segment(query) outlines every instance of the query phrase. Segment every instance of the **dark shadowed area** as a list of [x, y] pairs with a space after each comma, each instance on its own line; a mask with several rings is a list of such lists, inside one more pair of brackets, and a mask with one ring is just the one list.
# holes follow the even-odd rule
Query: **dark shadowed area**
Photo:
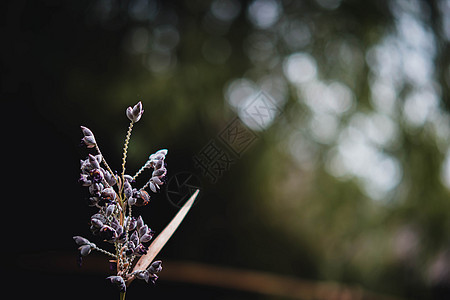
[[97, 252], [85, 257], [81, 269], [77, 264], [78, 250], [71, 236], [83, 235], [106, 249], [110, 246], [90, 234], [89, 221], [95, 209], [88, 207], [88, 192], [78, 183], [80, 163], [92, 151], [80, 145], [80, 124], [91, 128], [112, 170], [120, 172], [123, 143], [129, 123], [124, 110], [142, 100], [145, 112], [133, 130], [128, 151], [127, 171], [134, 174], [155, 150], [168, 148], [166, 183], [158, 193], [151, 193], [150, 204], [135, 209], [158, 235], [197, 186], [201, 189], [200, 197], [170, 241], [156, 257], [164, 262], [156, 285], [134, 282], [127, 293], [127, 299], [326, 299], [450, 299], [450, 1], [393, 0], [389, 1], [326, 0], [180, 1], [137, 0], [49, 1], [7, 1], [1, 4], [0, 17], [1, 50], [2, 165], [3, 175], [1, 271], [8, 278], [2, 289], [18, 299], [119, 299], [118, 289], [105, 279], [112, 274], [107, 257]]

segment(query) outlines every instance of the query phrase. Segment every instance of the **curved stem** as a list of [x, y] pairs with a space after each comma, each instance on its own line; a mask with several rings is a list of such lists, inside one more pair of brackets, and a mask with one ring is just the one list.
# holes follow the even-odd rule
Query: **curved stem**
[[[122, 194], [124, 183], [125, 168], [127, 155], [128, 146], [130, 139], [132, 130], [134, 123], [135, 122], [131, 121], [129, 126], [127, 132], [124, 144], [123, 151], [122, 166], [122, 170], [120, 180], [121, 178], [121, 183], [119, 187], [118, 186], [119, 191], [118, 196], [119, 194], [119, 202], [123, 211], [125, 208], [124, 197], [122, 197]], [[122, 218], [120, 224], [123, 225], [123, 215], [121, 215]]]

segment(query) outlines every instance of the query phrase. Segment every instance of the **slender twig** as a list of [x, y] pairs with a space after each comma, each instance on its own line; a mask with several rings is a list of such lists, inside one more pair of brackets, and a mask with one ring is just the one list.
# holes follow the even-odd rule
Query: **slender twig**
[[150, 168], [150, 160], [147, 160], [147, 161], [136, 173], [133, 177], [132, 179], [135, 180], [145, 169]]
[[95, 245], [94, 245], [93, 249], [97, 251], [107, 255], [111, 257], [116, 258], [116, 255], [100, 248]]
[[122, 165], [122, 174], [121, 172], [122, 186], [124, 181], [125, 168], [127, 155], [127, 151], [129, 142], [131, 135], [132, 130], [134, 123], [135, 122], [131, 121], [129, 126], [124, 144], [123, 152]]
[[[98, 144], [95, 144], [95, 147], [98, 153], [99, 154], [100, 154], [102, 158], [102, 162], [103, 162], [107, 169], [110, 173], [110, 174], [114, 176], [113, 174], [114, 174], [114, 173], [106, 161], [99, 147], [98, 148]], [[114, 177], [114, 178], [117, 184], [117, 179]]]

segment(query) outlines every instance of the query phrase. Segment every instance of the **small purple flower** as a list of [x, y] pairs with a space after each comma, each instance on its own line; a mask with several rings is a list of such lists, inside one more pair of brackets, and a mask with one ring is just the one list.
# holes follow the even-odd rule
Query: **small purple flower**
[[80, 236], [74, 236], [73, 238], [76, 243], [80, 246], [78, 249], [80, 252], [81, 256], [86, 256], [90, 253], [92, 248], [96, 246], [90, 242], [86, 239]]
[[89, 245], [82, 245], [84, 246], [80, 246], [79, 248], [81, 256], [86, 256], [91, 252], [91, 248], [93, 248]]
[[83, 245], [90, 244], [89, 240], [87, 240], [87, 239], [80, 236], [74, 236], [73, 238], [77, 245]]
[[149, 280], [153, 283], [155, 283], [158, 278], [159, 277], [155, 274], [162, 270], [162, 262], [160, 261], [154, 261], [147, 269], [142, 271], [138, 271], [134, 273], [137, 279], [145, 280], [148, 284]]
[[90, 175], [90, 179], [95, 183], [100, 183], [104, 180], [104, 176], [102, 171], [99, 169], [95, 169], [91, 171]]
[[132, 107], [128, 107], [126, 111], [126, 114], [129, 120], [135, 123], [139, 121], [144, 111], [142, 108], [142, 104], [140, 100], [132, 109]]
[[116, 284], [119, 288], [121, 292], [125, 292], [126, 290], [126, 285], [124, 279], [120, 276], [110, 276], [105, 279], [111, 280], [110, 281], [114, 284]]
[[[150, 155], [148, 159], [138, 172], [133, 176], [125, 174], [126, 168], [127, 150], [134, 123], [140, 120], [144, 111], [142, 103], [138, 102], [137, 104], [126, 109], [126, 116], [131, 122], [128, 129], [123, 149], [122, 169], [120, 174], [109, 166], [102, 154], [92, 131], [86, 127], [81, 126], [83, 136], [82, 143], [88, 148], [93, 148], [84, 160], [80, 160], [80, 173], [79, 182], [89, 190], [89, 206], [99, 209], [90, 219], [90, 227], [92, 234], [101, 240], [114, 245], [112, 252], [103, 249], [81, 236], [72, 237], [78, 246], [79, 253], [78, 257], [81, 264], [82, 258], [94, 250], [113, 258], [112, 260], [116, 265], [112, 268], [117, 271], [117, 275], [106, 278], [119, 287], [121, 293], [126, 291], [126, 281], [134, 276], [147, 282], [155, 282], [158, 277], [156, 273], [162, 270], [161, 261], [154, 261], [146, 270], [130, 272], [134, 258], [147, 254], [149, 245], [155, 233], [144, 222], [141, 216], [132, 217], [133, 206], [143, 206], [150, 202], [150, 196], [147, 187], [155, 193], [164, 182], [167, 171], [164, 160], [168, 152], [167, 149], [162, 149]], [[146, 184], [140, 188], [134, 187], [135, 179], [142, 173], [151, 168], [151, 175]]]
[[111, 201], [115, 200], [117, 195], [113, 188], [109, 187], [102, 190], [101, 195], [102, 198], [107, 200], [111, 200]]
[[140, 271], [135, 274], [136, 278], [138, 279], [145, 280], [148, 284], [149, 276], [150, 278], [150, 273], [146, 270], [142, 271]]
[[87, 127], [81, 126], [80, 125], [83, 135], [85, 136], [82, 138], [82, 142], [88, 147], [86, 148], [92, 148], [96, 146], [96, 141], [94, 136], [91, 130], [90, 131]]
[[161, 271], [162, 269], [162, 261], [160, 260], [156, 261], [154, 261], [148, 268], [149, 272], [155, 274], [153, 273], [157, 273]]
[[140, 244], [135, 248], [134, 255], [139, 256], [141, 256], [147, 254], [148, 249], [149, 248], [142, 244]]
[[89, 186], [93, 183], [92, 182], [89, 178], [89, 175], [85, 174], [81, 174], [80, 177], [79, 182], [84, 186]]
[[118, 235], [115, 229], [110, 226], [106, 225], [105, 225], [99, 230], [100, 237], [107, 241], [112, 241], [116, 239], [117, 239]]
[[144, 190], [139, 190], [141, 191], [136, 192], [133, 198], [136, 199], [134, 205], [138, 206], [138, 207], [147, 205], [149, 203], [150, 199], [150, 197], [148, 193]]

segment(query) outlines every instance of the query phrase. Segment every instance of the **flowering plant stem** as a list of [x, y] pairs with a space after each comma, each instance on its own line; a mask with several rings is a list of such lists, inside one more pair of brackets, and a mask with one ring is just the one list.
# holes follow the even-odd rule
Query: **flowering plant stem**
[[120, 300], [125, 300], [126, 291], [122, 292], [120, 292]]
[[123, 152], [122, 165], [122, 170], [121, 177], [123, 183], [124, 181], [125, 167], [127, 155], [127, 151], [129, 142], [131, 135], [132, 130], [134, 123], [135, 122], [131, 121], [129, 126], [124, 144]]
[[[81, 126], [83, 136], [82, 141], [88, 149], [95, 148], [97, 155], [89, 154], [85, 160], [80, 160], [80, 177], [79, 182], [88, 189], [90, 195], [89, 200], [89, 205], [98, 209], [97, 213], [91, 216], [90, 229], [94, 235], [114, 246], [115, 252], [110, 252], [102, 249], [84, 237], [78, 236], [72, 237], [79, 248], [79, 262], [94, 249], [114, 259], [110, 261], [117, 265], [117, 274], [106, 278], [112, 283], [120, 289], [120, 300], [125, 299], [127, 285], [135, 278], [153, 283], [159, 278], [156, 274], [162, 270], [161, 261], [152, 261], [179, 225], [189, 209], [199, 191], [197, 191], [169, 224], [160, 236], [151, 244], [149, 249], [148, 243], [152, 240], [154, 233], [144, 222], [141, 216], [133, 217], [131, 213], [133, 205], [140, 207], [146, 205], [150, 199], [150, 194], [145, 190], [148, 186], [152, 192], [157, 193], [164, 181], [167, 171], [165, 161], [168, 149], [162, 149], [150, 155], [148, 160], [134, 177], [125, 173], [126, 169], [127, 152], [134, 123], [138, 122], [143, 114], [142, 103], [138, 102], [135, 106], [126, 108], [126, 116], [130, 121], [123, 148], [122, 169], [119, 175], [111, 169], [101, 152], [94, 135], [88, 127]], [[152, 169], [152, 174], [148, 184], [139, 189], [133, 188], [134, 178], [146, 169]], [[136, 257], [141, 258], [131, 273], [133, 262]]]

